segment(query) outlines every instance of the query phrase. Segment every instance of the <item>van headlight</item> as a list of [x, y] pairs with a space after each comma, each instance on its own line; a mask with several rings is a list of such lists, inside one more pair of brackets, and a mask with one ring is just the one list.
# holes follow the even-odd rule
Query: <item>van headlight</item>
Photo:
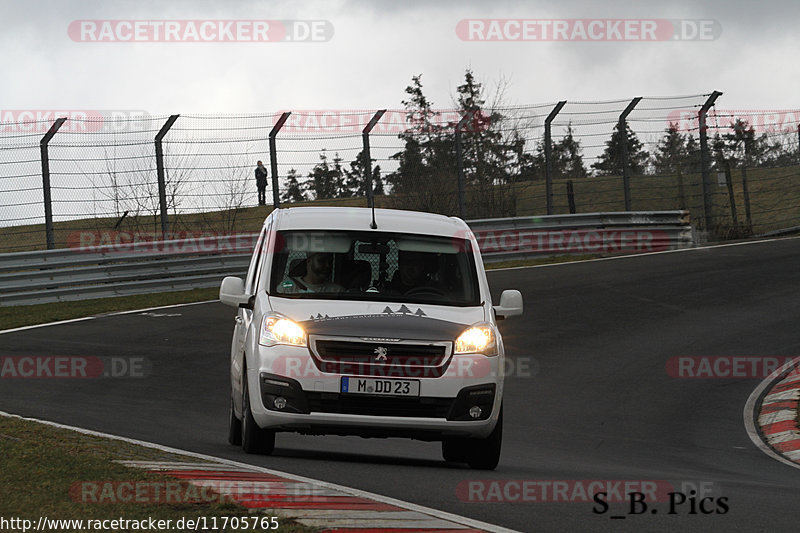
[[293, 321], [285, 317], [278, 315], [266, 315], [263, 320], [259, 340], [259, 344], [265, 346], [272, 346], [280, 344], [299, 346], [306, 346], [306, 334], [302, 327]]
[[497, 350], [496, 339], [493, 328], [487, 324], [481, 324], [470, 327], [459, 335], [455, 342], [454, 353], [457, 354], [480, 353], [489, 356], [494, 356], [498, 354]]

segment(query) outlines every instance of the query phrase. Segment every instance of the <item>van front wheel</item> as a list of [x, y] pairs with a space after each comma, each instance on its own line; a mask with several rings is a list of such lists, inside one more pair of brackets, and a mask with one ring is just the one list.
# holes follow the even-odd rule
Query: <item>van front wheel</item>
[[243, 398], [242, 421], [241, 442], [243, 450], [249, 454], [258, 454], [269, 455], [274, 451], [275, 441], [275, 431], [260, 428], [255, 421], [252, 415], [249, 393], [248, 379], [245, 373], [243, 383]]
[[465, 460], [472, 469], [489, 470], [494, 470], [499, 463], [502, 443], [503, 410], [501, 405], [498, 421], [493, 431], [488, 437], [481, 439], [467, 439]]
[[442, 441], [442, 455], [445, 461], [450, 462], [459, 462], [461, 463], [466, 462], [467, 450], [470, 440], [465, 438], [450, 438]]
[[242, 421], [236, 417], [234, 407], [233, 398], [231, 398], [229, 416], [229, 425], [228, 442], [232, 445], [241, 445], [242, 431]]

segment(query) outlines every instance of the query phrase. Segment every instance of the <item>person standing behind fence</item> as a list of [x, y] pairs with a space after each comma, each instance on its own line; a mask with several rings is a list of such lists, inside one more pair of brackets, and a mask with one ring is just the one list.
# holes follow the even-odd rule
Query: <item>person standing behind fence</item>
[[263, 165], [262, 161], [258, 161], [257, 166], [255, 170], [255, 175], [258, 192], [258, 201], [260, 206], [266, 205], [266, 193], [267, 179], [268, 171]]

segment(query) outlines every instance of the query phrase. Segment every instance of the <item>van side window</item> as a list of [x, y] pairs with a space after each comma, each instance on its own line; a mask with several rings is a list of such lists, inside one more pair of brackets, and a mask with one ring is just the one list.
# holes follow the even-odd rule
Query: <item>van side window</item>
[[256, 277], [259, 270], [258, 265], [261, 263], [263, 247], [266, 235], [266, 228], [260, 234], [256, 243], [254, 251], [248, 271], [245, 287], [245, 292], [248, 294], [254, 294], [257, 277]]
[[259, 283], [264, 266], [271, 256], [270, 252], [270, 242], [269, 244], [272, 223], [268, 223], [264, 232], [262, 232], [262, 240], [258, 258], [256, 264], [256, 269], [252, 283], [253, 293], [257, 292], [261, 287]]

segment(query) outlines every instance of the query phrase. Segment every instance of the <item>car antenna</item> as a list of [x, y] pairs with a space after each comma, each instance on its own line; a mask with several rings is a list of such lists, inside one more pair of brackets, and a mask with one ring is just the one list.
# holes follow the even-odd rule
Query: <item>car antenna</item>
[[363, 142], [364, 148], [362, 153], [364, 158], [364, 167], [366, 174], [365, 185], [367, 190], [368, 204], [372, 210], [372, 220], [370, 226], [371, 229], [377, 229], [377, 225], [375, 219], [374, 192], [372, 188], [372, 173], [369, 140], [369, 134], [376, 124], [385, 113], [387, 109], [383, 109], [376, 112], [362, 131]]

